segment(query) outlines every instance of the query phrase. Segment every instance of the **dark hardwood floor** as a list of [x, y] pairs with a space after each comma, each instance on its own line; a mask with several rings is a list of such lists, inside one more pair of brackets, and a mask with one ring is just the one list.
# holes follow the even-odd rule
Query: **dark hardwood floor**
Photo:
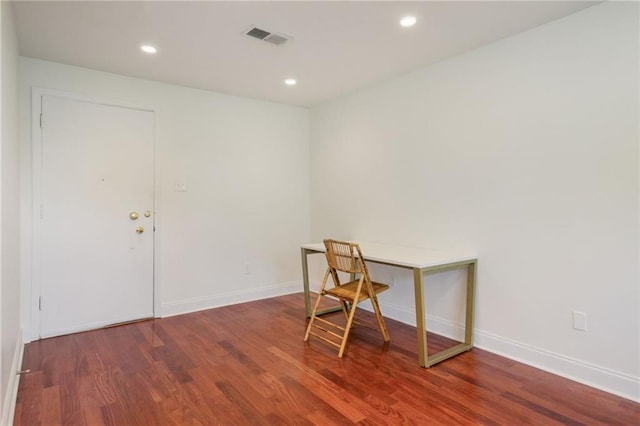
[[[537, 425], [570, 424], [640, 425], [640, 404], [558, 377], [476, 348], [428, 369], [417, 367], [415, 328], [387, 319], [391, 343], [385, 346], [377, 331], [360, 326], [354, 328], [344, 359], [338, 359], [336, 349], [314, 339], [307, 343], [302, 342], [305, 328], [303, 299], [301, 293], [194, 313], [38, 341], [26, 345], [23, 368], [32, 370], [21, 378], [14, 421], [16, 425], [186, 425], [375, 424], [430, 424]], [[452, 343], [442, 337], [430, 335], [430, 350], [437, 350]], [[360, 316], [371, 321], [372, 315], [363, 311]]]

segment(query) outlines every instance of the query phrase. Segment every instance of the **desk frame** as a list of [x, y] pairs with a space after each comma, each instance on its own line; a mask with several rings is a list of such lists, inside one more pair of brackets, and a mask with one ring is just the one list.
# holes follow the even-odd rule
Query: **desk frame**
[[[473, 348], [473, 336], [475, 295], [477, 259], [473, 259], [447, 263], [443, 263], [438, 265], [419, 268], [410, 267], [389, 262], [384, 262], [368, 259], [365, 252], [365, 262], [383, 264], [413, 270], [417, 336], [418, 348], [418, 363], [420, 367], [428, 368], [435, 364]], [[427, 348], [427, 340], [426, 313], [424, 299], [424, 274], [467, 268], [466, 304], [465, 327], [465, 338], [463, 342], [429, 356]], [[306, 317], [311, 317], [311, 311], [308, 266], [308, 254], [324, 253], [324, 251], [301, 247], [301, 254]], [[334, 312], [341, 307], [322, 310], [319, 314]]]

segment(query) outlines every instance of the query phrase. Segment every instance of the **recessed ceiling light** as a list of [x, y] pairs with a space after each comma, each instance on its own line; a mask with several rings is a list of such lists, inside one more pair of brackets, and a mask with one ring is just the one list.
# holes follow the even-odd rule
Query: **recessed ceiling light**
[[404, 16], [400, 21], [400, 25], [403, 27], [410, 27], [414, 25], [417, 21], [416, 17], [412, 16]]
[[144, 44], [146, 45], [141, 45], [140, 48], [143, 52], [150, 54], [154, 54], [157, 53], [157, 49], [155, 46]]
[[293, 86], [297, 84], [297, 82], [296, 80], [292, 78], [289, 78], [285, 80], [284, 83], [289, 86]]

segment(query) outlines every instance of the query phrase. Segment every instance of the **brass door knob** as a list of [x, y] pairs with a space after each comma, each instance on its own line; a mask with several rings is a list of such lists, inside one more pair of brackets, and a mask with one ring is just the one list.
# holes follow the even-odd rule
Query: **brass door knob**
[[144, 216], [148, 218], [149, 217], [151, 216], [151, 211], [147, 210], [144, 212]]
[[142, 234], [144, 232], [144, 228], [142, 226], [138, 226], [136, 229], [136, 233], [138, 234]]
[[137, 212], [134, 211], [129, 214], [129, 218], [132, 220], [134, 220], [138, 219], [139, 216]]

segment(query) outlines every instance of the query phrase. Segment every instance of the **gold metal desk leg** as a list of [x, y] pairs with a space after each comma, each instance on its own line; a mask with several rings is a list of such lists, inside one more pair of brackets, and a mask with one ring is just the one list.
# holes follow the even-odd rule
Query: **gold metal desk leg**
[[[319, 252], [312, 250], [301, 248], [301, 252], [302, 270], [303, 280], [304, 296], [306, 317], [309, 318], [311, 317], [311, 312], [310, 289], [308, 267], [308, 254], [320, 253]], [[335, 306], [318, 311], [315, 315], [323, 315], [323, 314], [336, 312], [342, 310], [342, 306]]]
[[467, 289], [466, 306], [465, 329], [465, 345], [471, 347], [473, 346], [474, 302], [475, 296], [476, 274], [477, 263], [475, 261], [469, 264], [467, 270]]
[[303, 248], [301, 250], [302, 269], [303, 281], [304, 294], [305, 306], [306, 317], [311, 317], [310, 294], [309, 283], [308, 264], [307, 257], [308, 253], [309, 253], [307, 249]]
[[417, 340], [418, 344], [418, 365], [426, 368], [428, 355], [427, 348], [426, 321], [424, 305], [423, 272], [421, 268], [416, 268], [413, 270], [414, 274], [414, 289], [415, 295], [416, 317]]
[[[435, 268], [414, 269], [414, 281], [416, 312], [416, 322], [418, 346], [418, 360], [419, 366], [428, 368], [433, 365], [463, 352], [470, 350], [473, 346], [474, 302], [475, 295], [476, 275], [477, 262], [475, 260], [470, 262], [463, 262], [442, 268], [434, 269]], [[449, 348], [433, 354], [428, 356], [426, 314], [424, 299], [424, 284], [423, 277], [424, 273], [430, 273], [439, 270], [444, 270], [457, 269], [461, 267], [466, 267], [467, 271], [466, 306], [465, 329], [465, 339], [464, 343], [459, 343]]]

